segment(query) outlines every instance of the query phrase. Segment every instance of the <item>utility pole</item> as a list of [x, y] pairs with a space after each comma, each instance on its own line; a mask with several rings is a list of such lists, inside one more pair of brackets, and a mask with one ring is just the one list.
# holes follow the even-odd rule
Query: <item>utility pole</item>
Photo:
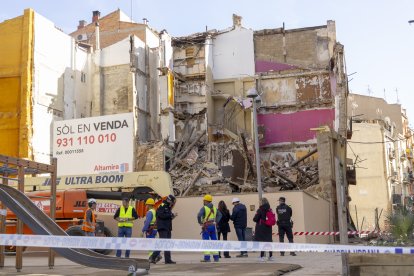
[[[340, 244], [348, 245], [348, 238], [347, 205], [347, 188], [346, 177], [343, 176], [346, 175], [346, 164], [343, 163], [346, 158], [345, 153], [346, 155], [346, 139], [338, 135], [337, 139], [333, 140], [335, 141], [335, 171], [336, 193], [337, 206], [338, 218], [338, 226], [340, 235]], [[342, 275], [349, 275], [348, 266], [348, 255], [343, 253], [341, 254], [342, 262]]]
[[259, 199], [259, 205], [261, 205], [261, 203], [263, 195], [261, 179], [261, 170], [260, 161], [259, 142], [258, 131], [257, 110], [257, 105], [261, 100], [261, 98], [257, 90], [259, 85], [257, 79], [255, 87], [250, 89], [247, 93], [247, 97], [252, 99], [253, 104], [252, 109], [253, 107], [253, 124], [254, 134], [255, 146], [256, 164], [257, 188]]

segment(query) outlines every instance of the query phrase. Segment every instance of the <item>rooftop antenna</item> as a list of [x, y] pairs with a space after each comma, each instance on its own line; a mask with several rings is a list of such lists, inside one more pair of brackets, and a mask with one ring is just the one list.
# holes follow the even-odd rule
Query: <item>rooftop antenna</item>
[[133, 0], [131, 0], [130, 3], [130, 16], [131, 24], [133, 21], [133, 17], [132, 19], [133, 15], [132, 13], [133, 9], [132, 7], [133, 5]]
[[399, 104], [400, 103], [399, 98], [398, 91], [397, 87], [395, 90], [397, 98], [397, 103]]
[[373, 92], [372, 91], [369, 85], [368, 86], [367, 90], [368, 96], [371, 96]]

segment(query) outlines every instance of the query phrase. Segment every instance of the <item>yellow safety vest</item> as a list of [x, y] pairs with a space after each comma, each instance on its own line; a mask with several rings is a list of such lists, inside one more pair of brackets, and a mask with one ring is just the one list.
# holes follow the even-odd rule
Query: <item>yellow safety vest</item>
[[156, 219], [156, 213], [155, 209], [151, 209], [148, 211], [151, 211], [152, 215], [152, 219], [150, 223], [150, 225], [155, 225]]
[[[122, 206], [121, 205], [120, 210], [119, 218], [124, 218], [132, 219], [132, 211], [133, 207], [131, 206], [129, 206], [126, 212], [124, 206]], [[118, 227], [133, 227], [133, 222], [131, 221], [127, 221], [129, 222], [118, 222]]]
[[[217, 212], [217, 208], [213, 206], [213, 210], [211, 210], [208, 206], [204, 206], [204, 214], [203, 223], [205, 223], [207, 221], [214, 222], [216, 217]], [[211, 215], [210, 213], [211, 211]], [[208, 216], [208, 220], [207, 218]]]

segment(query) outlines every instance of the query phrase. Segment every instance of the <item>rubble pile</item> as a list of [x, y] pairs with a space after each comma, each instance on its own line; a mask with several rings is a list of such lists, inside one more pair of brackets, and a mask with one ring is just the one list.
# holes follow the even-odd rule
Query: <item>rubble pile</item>
[[304, 190], [311, 186], [318, 184], [319, 180], [318, 167], [318, 162], [315, 160], [304, 162], [300, 165], [296, 165], [292, 166], [292, 164], [284, 160], [275, 161], [271, 160], [262, 162], [263, 180], [265, 188], [265, 191], [269, 192], [277, 190]]
[[[180, 196], [199, 195], [208, 193], [215, 194], [223, 194], [245, 192], [253, 192], [257, 191], [256, 169], [253, 167], [254, 161], [254, 157], [252, 148], [248, 148], [244, 136], [241, 143], [233, 140], [220, 143], [216, 142], [207, 143], [202, 141], [203, 134], [200, 134], [191, 144], [185, 143], [180, 147], [177, 146], [175, 156], [171, 161], [171, 165], [169, 172], [172, 178], [174, 193]], [[306, 159], [317, 151], [315, 150], [295, 161], [292, 157], [289, 157], [278, 160], [267, 160], [261, 162], [262, 176], [262, 184], [264, 192], [273, 192], [281, 190], [304, 190], [318, 183], [318, 161]]]

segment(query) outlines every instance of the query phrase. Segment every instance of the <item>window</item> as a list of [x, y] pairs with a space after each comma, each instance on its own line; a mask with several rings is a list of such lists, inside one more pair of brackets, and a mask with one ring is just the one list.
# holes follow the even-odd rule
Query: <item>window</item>
[[81, 72], [81, 82], [85, 83], [86, 81], [86, 74], [83, 72]]

